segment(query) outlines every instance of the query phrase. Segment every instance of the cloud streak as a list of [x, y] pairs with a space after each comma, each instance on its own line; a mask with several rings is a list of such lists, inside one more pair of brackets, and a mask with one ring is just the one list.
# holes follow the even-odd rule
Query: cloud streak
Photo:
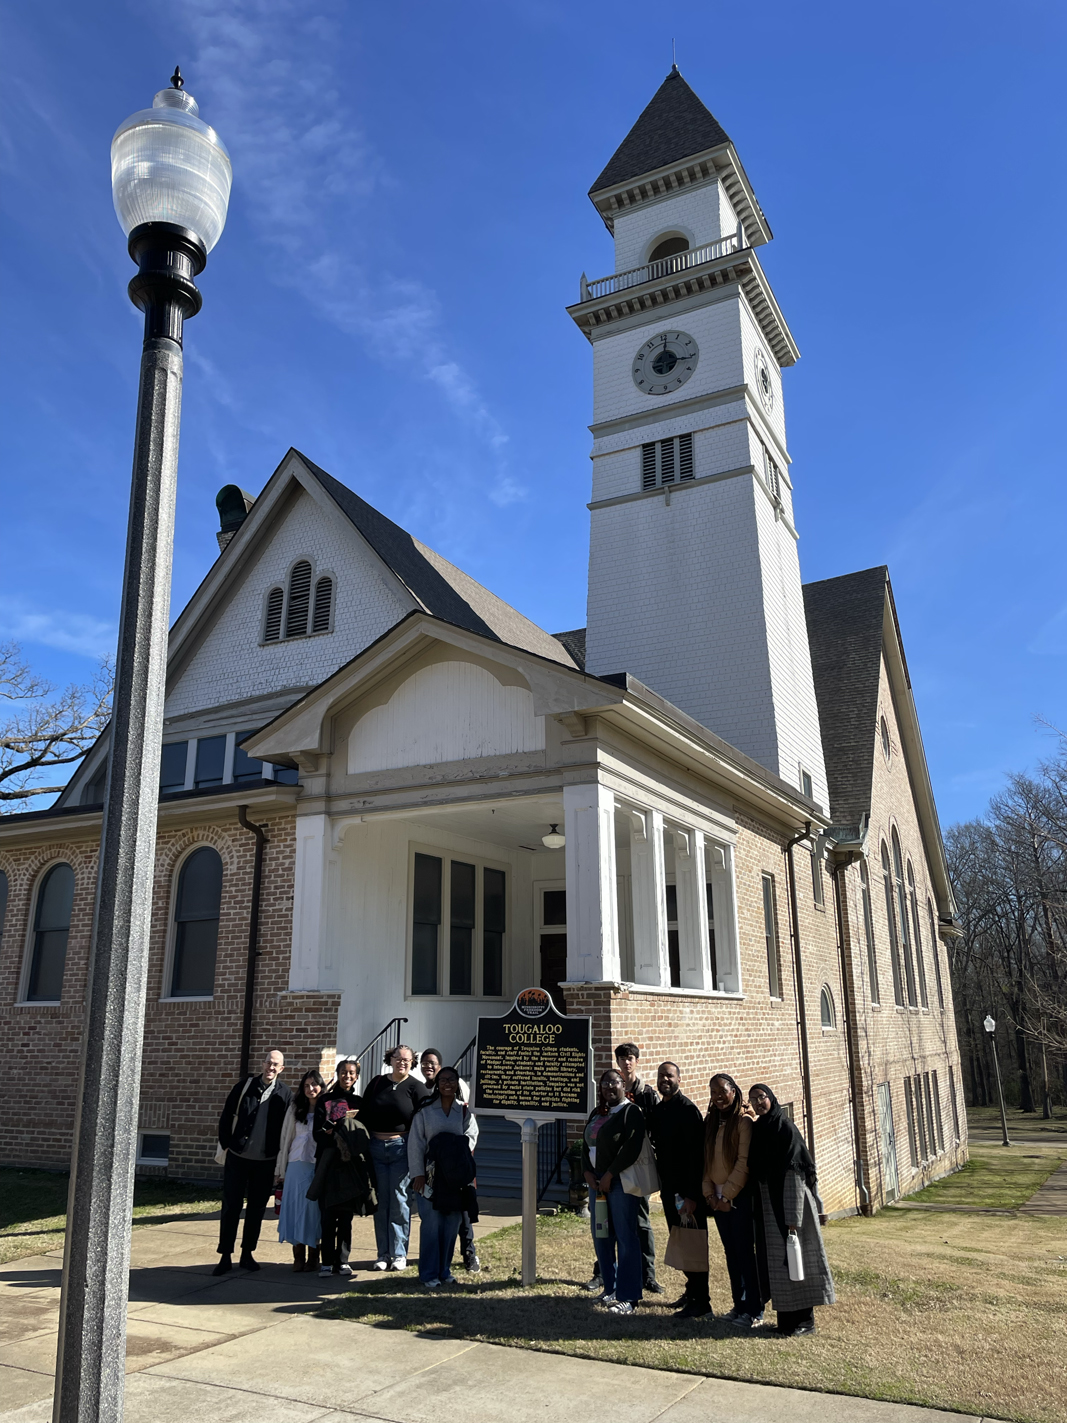
[[[437, 389], [456, 418], [484, 448], [495, 469], [495, 480], [482, 485], [491, 501], [502, 506], [525, 497], [526, 490], [507, 472], [508, 435], [447, 344], [436, 295], [420, 281], [371, 270], [358, 251], [361, 211], [395, 181], [361, 129], [344, 96], [348, 84], [339, 74], [339, 29], [327, 11], [284, 0], [191, 0], [181, 13], [200, 51], [195, 60], [196, 76], [210, 96], [209, 119], [223, 135], [234, 159], [235, 190], [260, 238], [285, 256], [272, 278], [298, 292], [316, 314], [352, 338], [377, 344], [392, 360], [409, 362]], [[353, 236], [343, 247], [334, 236], [339, 229]]]
[[0, 637], [14, 639], [20, 642], [47, 646], [96, 660], [116, 653], [117, 627], [114, 623], [63, 610], [49, 611], [33, 608], [16, 599], [0, 598]]

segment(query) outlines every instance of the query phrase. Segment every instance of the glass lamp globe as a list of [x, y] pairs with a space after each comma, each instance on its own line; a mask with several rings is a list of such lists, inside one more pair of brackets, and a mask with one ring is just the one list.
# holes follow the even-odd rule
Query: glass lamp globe
[[181, 88], [169, 88], [156, 93], [152, 108], [135, 112], [119, 126], [111, 145], [113, 199], [118, 219], [127, 237], [141, 224], [168, 222], [192, 231], [207, 253], [213, 249], [225, 224], [233, 172], [228, 152], [214, 129], [199, 118], [197, 102]]
[[558, 850], [563, 848], [566, 843], [565, 835], [558, 830], [557, 824], [552, 824], [550, 832], [542, 837], [542, 843], [548, 850]]
[[991, 1015], [987, 1015], [983, 1025], [986, 1031], [991, 1034], [995, 1031], [996, 1024], [995, 1021]]

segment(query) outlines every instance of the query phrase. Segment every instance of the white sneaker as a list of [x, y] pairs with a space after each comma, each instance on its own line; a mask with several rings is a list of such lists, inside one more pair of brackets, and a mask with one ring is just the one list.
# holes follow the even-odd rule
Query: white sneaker
[[441, 1282], [438, 1279], [433, 1281], [428, 1281], [423, 1283], [423, 1287], [428, 1290], [434, 1290], [440, 1287]]
[[394, 1257], [388, 1264], [389, 1269], [395, 1271], [402, 1271], [407, 1269], [408, 1265], [406, 1257]]
[[343, 1276], [350, 1276], [354, 1273], [352, 1267], [346, 1263], [342, 1263], [340, 1267], [340, 1274]]
[[605, 1291], [599, 1297], [597, 1303], [607, 1306], [614, 1304], [616, 1300], [616, 1296], [614, 1292], [609, 1293]]
[[376, 1271], [386, 1271], [390, 1263], [385, 1259], [377, 1259], [374, 1263], [372, 1268]]
[[626, 1301], [616, 1300], [608, 1306], [609, 1312], [620, 1315], [628, 1315], [635, 1312], [633, 1303]]

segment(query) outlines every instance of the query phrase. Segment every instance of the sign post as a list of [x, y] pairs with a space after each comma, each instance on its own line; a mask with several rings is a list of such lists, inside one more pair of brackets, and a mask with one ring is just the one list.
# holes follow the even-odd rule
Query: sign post
[[527, 988], [518, 994], [509, 1012], [499, 1018], [479, 1017], [472, 1102], [475, 1113], [501, 1116], [520, 1124], [522, 1145], [522, 1286], [532, 1285], [536, 1277], [536, 1250], [538, 1131], [542, 1123], [560, 1119], [586, 1121], [592, 1104], [592, 1034], [590, 1017], [568, 1017], [558, 1012], [549, 994], [541, 988]]

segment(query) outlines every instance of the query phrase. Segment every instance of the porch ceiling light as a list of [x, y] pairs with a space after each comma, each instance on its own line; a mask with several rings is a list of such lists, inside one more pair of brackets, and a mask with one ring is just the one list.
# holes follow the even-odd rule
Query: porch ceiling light
[[542, 843], [548, 850], [559, 850], [565, 847], [566, 842], [566, 838], [564, 834], [559, 832], [557, 824], [553, 823], [551, 826], [550, 832], [542, 837]]

